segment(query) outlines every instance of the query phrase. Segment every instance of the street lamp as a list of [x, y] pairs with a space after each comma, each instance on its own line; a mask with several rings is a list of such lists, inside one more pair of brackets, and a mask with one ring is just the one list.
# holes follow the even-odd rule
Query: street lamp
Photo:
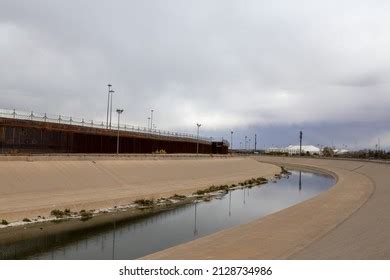
[[113, 90], [108, 91], [111, 93], [110, 100], [110, 113], [109, 126], [111, 130], [112, 113], [112, 97], [114, 92], [116, 91]]
[[245, 136], [245, 150], [247, 150], [247, 136]]
[[302, 154], [302, 140], [303, 134], [301, 130], [299, 134], [300, 144], [300, 157]]
[[199, 129], [201, 125], [202, 124], [197, 123], [196, 126], [197, 124], [197, 155], [198, 157], [199, 147]]
[[230, 134], [231, 132], [231, 151], [233, 148], [233, 133], [235, 132], [231, 131]]
[[110, 84], [106, 85], [108, 86], [108, 94], [107, 109], [106, 125], [107, 130], [108, 128], [109, 119], [109, 115], [110, 99], [111, 89], [112, 85]]
[[151, 113], [150, 129], [152, 130], [153, 128], [153, 114], [154, 110], [152, 108]]
[[150, 119], [152, 118], [148, 117], [148, 131], [150, 128]]
[[257, 149], [257, 134], [255, 134], [255, 139], [254, 148], [255, 153]]
[[120, 114], [122, 114], [124, 110], [122, 109], [117, 109], [116, 111], [118, 114], [118, 123], [117, 138], [117, 155], [119, 155], [119, 138], [120, 122]]

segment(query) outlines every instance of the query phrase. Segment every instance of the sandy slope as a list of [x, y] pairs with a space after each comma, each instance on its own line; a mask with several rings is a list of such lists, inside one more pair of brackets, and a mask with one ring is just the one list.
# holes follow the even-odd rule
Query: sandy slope
[[156, 159], [143, 159], [97, 160], [49, 160], [30, 161], [22, 160], [0, 160], [0, 219], [11, 221], [19, 220], [25, 217], [48, 216], [51, 210], [57, 208], [69, 208], [73, 210], [88, 209], [96, 209], [129, 203], [138, 198], [157, 198], [174, 194], [190, 194], [195, 190], [207, 187], [213, 184], [224, 184], [235, 183], [248, 178], [261, 176], [268, 177], [280, 172], [280, 168], [273, 165], [258, 162], [248, 158], [213, 158], [164, 160], [164, 158]]

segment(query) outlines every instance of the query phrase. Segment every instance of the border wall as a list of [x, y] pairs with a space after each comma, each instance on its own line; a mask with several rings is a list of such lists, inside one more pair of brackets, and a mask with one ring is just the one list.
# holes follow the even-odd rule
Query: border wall
[[[0, 117], [0, 153], [5, 154], [63, 153], [116, 153], [117, 149], [117, 144], [118, 130], [113, 129], [86, 127], [75, 125], [48, 122], [42, 121], [17, 119]], [[164, 135], [119, 130], [119, 153], [141, 153], [145, 154], [163, 150], [167, 153], [196, 153], [199, 142], [199, 154], [228, 154], [228, 144], [224, 142], [216, 142], [208, 141], [203, 138], [197, 139]]]

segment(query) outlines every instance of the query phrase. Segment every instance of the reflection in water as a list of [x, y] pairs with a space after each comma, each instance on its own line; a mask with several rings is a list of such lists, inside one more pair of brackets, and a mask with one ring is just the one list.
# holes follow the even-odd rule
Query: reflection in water
[[231, 215], [231, 191], [229, 191], [229, 218]]
[[[328, 176], [304, 172], [293, 171], [291, 175], [279, 180], [275, 183], [270, 183], [249, 189], [231, 191], [220, 199], [214, 199], [208, 202], [201, 202], [187, 205], [140, 219], [114, 223], [106, 225], [98, 229], [91, 229], [73, 233], [64, 233], [21, 242], [8, 246], [0, 245], [0, 259], [28, 258], [33, 259], [135, 259], [160, 250], [198, 238], [214, 232], [240, 224], [243, 224], [293, 205], [310, 198], [326, 190], [334, 183], [334, 179]], [[301, 188], [304, 182], [306, 188]]]
[[197, 236], [198, 235], [197, 224], [197, 208], [198, 202], [193, 203], [195, 204], [194, 209], [195, 209], [194, 222], [194, 236]]
[[301, 191], [302, 187], [302, 173], [303, 172], [299, 171], [299, 191]]
[[112, 251], [112, 260], [115, 260], [115, 243], [116, 243], [115, 241], [116, 237], [115, 239], [116, 235], [116, 223], [114, 220], [113, 227], [113, 236]]

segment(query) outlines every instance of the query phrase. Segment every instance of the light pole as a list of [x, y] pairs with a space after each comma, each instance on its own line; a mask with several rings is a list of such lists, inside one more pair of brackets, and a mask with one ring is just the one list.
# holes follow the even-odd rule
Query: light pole
[[124, 110], [122, 109], [117, 109], [116, 111], [118, 114], [118, 123], [117, 138], [117, 155], [119, 155], [119, 138], [120, 122], [120, 114], [123, 113]]
[[257, 134], [255, 134], [255, 139], [254, 150], [256, 153], [257, 145]]
[[112, 85], [110, 84], [106, 85], [108, 86], [108, 94], [107, 109], [106, 125], [106, 128], [108, 129], [109, 116], [110, 100], [111, 89]]
[[300, 157], [302, 154], [302, 140], [303, 134], [301, 130], [299, 134], [300, 142]]
[[196, 126], [197, 124], [197, 155], [198, 157], [199, 149], [199, 129], [201, 125], [202, 124], [197, 123]]
[[245, 136], [245, 150], [247, 150], [247, 136]]
[[233, 148], [233, 133], [235, 132], [231, 131], [230, 134], [231, 132], [231, 151]]
[[152, 131], [153, 128], [153, 114], [154, 110], [152, 108], [151, 112], [151, 116], [150, 127]]
[[110, 90], [111, 95], [110, 98], [110, 115], [109, 124], [109, 128], [111, 129], [112, 113], [112, 97], [114, 92], [115, 92], [114, 90]]
[[150, 128], [150, 117], [148, 117], [148, 131]]

